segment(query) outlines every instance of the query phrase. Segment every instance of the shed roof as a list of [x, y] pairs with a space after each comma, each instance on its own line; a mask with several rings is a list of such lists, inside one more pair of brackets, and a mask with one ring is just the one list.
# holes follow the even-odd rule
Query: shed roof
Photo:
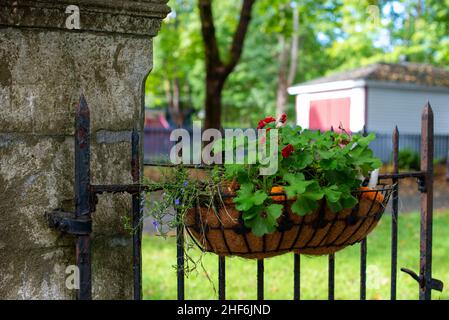
[[296, 86], [306, 86], [331, 82], [353, 80], [365, 80], [404, 83], [419, 85], [441, 87], [449, 87], [449, 71], [444, 68], [440, 68], [429, 64], [415, 63], [403, 63], [395, 64], [381, 62], [335, 74], [328, 76], [315, 79]]

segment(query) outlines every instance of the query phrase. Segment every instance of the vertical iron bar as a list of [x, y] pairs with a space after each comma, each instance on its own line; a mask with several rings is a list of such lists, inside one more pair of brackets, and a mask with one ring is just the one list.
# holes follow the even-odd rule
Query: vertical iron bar
[[[360, 248], [360, 300], [366, 300], [366, 279], [367, 257], [367, 238], [365, 238], [361, 241]], [[363, 128], [363, 133], [362, 131], [363, 136], [367, 136], [368, 132], [367, 133], [366, 123]]]
[[[177, 233], [177, 284], [178, 296], [178, 300], [185, 300], [185, 290], [184, 275], [185, 277], [184, 262], [185, 259], [184, 254], [184, 229], [182, 224], [178, 220]], [[181, 219], [178, 211], [177, 219]]]
[[225, 257], [223, 256], [219, 256], [218, 261], [219, 284], [219, 300], [225, 300], [226, 298], [226, 294], [225, 285], [226, 281], [225, 272]]
[[[392, 219], [391, 232], [392, 232], [391, 243], [391, 300], [396, 300], [396, 296], [397, 268], [397, 259], [398, 229], [398, 202], [399, 192], [398, 179], [393, 177], [393, 183], [394, 187], [393, 191], [392, 210]], [[396, 126], [393, 132], [392, 140], [393, 148], [393, 173], [395, 174], [399, 173], [398, 161], [399, 145], [399, 132], [397, 126]]]
[[[142, 220], [141, 203], [141, 199], [142, 195], [140, 193], [132, 195], [132, 206], [133, 214], [132, 218], [133, 230], [133, 270], [134, 292], [134, 300], [142, 300], [142, 287], [141, 283], [142, 277], [141, 245], [142, 225], [141, 218]], [[134, 183], [140, 183], [140, 149], [139, 134], [135, 127], [132, 132], [132, 140], [131, 138], [132, 150], [131, 164], [132, 178]]]
[[365, 238], [361, 241], [360, 252], [360, 300], [366, 300], [366, 277], [367, 257], [367, 238]]
[[300, 255], [296, 253], [294, 255], [294, 300], [300, 300]]
[[[176, 211], [176, 222], [177, 226], [176, 235], [177, 257], [177, 300], [185, 300], [185, 263], [184, 240], [184, 230], [183, 223], [181, 213], [174, 203]], [[182, 155], [184, 155], [184, 152], [190, 152], [190, 150], [181, 149]], [[180, 142], [181, 138], [177, 141]]]
[[260, 300], [264, 300], [264, 260], [262, 259], [258, 259], [257, 262], [257, 299]]
[[433, 208], [433, 176], [434, 128], [434, 120], [432, 108], [428, 102], [423, 111], [422, 117], [421, 146], [421, 170], [425, 172], [425, 186], [423, 190], [421, 190], [421, 218], [420, 241], [420, 275], [423, 279], [423, 283], [420, 287], [420, 300], [430, 300], [431, 298], [432, 258], [432, 230]]
[[[90, 192], [90, 115], [88, 106], [83, 95], [81, 95], [79, 103], [76, 108], [75, 117], [75, 215], [77, 219], [91, 223]], [[80, 300], [92, 300], [91, 260], [90, 234], [78, 236], [76, 242], [76, 263], [79, 270], [79, 288], [77, 291], [77, 298]]]
[[328, 300], [334, 300], [335, 298], [335, 255], [331, 253], [328, 257]]

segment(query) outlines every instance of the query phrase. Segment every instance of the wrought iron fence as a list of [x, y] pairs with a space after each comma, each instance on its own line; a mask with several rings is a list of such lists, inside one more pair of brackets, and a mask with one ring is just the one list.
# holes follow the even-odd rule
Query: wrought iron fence
[[[380, 158], [384, 163], [388, 163], [392, 162], [393, 152], [393, 148], [391, 143], [392, 139], [392, 134], [376, 133], [376, 138], [370, 145], [371, 148], [376, 156]], [[441, 160], [447, 158], [449, 150], [449, 135], [434, 135], [434, 159]], [[417, 134], [400, 134], [400, 150], [407, 149], [420, 154], [421, 146], [421, 135]]]
[[[94, 214], [98, 196], [103, 193], [116, 193], [125, 192], [132, 195], [133, 227], [138, 231], [133, 234], [133, 259], [134, 297], [137, 301], [142, 298], [141, 225], [141, 194], [146, 188], [140, 184], [142, 166], [139, 162], [141, 146], [138, 130], [133, 130], [131, 142], [131, 159], [130, 168], [134, 183], [129, 185], [94, 185], [90, 183], [90, 116], [86, 101], [82, 96], [76, 110], [75, 151], [75, 213], [56, 210], [47, 214], [50, 227], [76, 236], [76, 260], [80, 273], [80, 288], [77, 293], [78, 299], [92, 299], [91, 253], [90, 238], [92, 231], [92, 214]], [[442, 290], [443, 282], [432, 278], [432, 232], [433, 210], [433, 152], [434, 148], [433, 113], [430, 105], [426, 105], [422, 114], [421, 133], [421, 171], [400, 173], [398, 167], [399, 133], [396, 128], [392, 135], [393, 173], [380, 175], [379, 180], [388, 181], [394, 186], [392, 201], [391, 272], [391, 299], [395, 301], [397, 293], [397, 242], [399, 213], [398, 208], [399, 190], [398, 181], [402, 179], [416, 179], [421, 196], [420, 245], [420, 268], [418, 273], [405, 268], [400, 268], [418, 282], [420, 300], [431, 300], [431, 290]], [[180, 300], [185, 299], [185, 281], [184, 266], [185, 262], [184, 241], [184, 227], [178, 225], [177, 232], [177, 295]], [[366, 300], [366, 279], [368, 241], [365, 237], [360, 243], [360, 300]], [[294, 275], [292, 298], [299, 301], [301, 295], [301, 256], [293, 253]], [[218, 266], [219, 300], [226, 299], [226, 257], [218, 256]], [[335, 299], [335, 253], [328, 256], [328, 299]], [[257, 299], [264, 300], [264, 260], [260, 258], [257, 262]]]

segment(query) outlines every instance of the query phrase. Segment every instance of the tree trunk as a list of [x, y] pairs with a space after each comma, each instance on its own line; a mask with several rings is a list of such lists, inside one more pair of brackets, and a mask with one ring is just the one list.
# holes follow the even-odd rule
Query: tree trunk
[[180, 101], [180, 97], [181, 91], [179, 78], [176, 78], [172, 81], [167, 80], [166, 83], [165, 88], [168, 105], [168, 111], [173, 122], [176, 127], [182, 127], [184, 123], [184, 113], [181, 107]]
[[287, 73], [289, 58], [288, 53], [289, 55], [289, 47], [287, 44], [283, 35], [279, 36], [279, 46], [281, 47], [281, 51], [279, 55], [279, 59], [278, 64], [279, 62], [278, 79], [277, 91], [276, 106], [276, 111], [278, 115], [285, 113], [285, 109], [287, 102], [287, 92], [288, 84]]
[[241, 56], [245, 38], [251, 18], [251, 13], [255, 0], [243, 0], [240, 16], [236, 31], [234, 33], [230, 51], [230, 59], [226, 63], [221, 60], [218, 47], [215, 31], [214, 20], [212, 12], [212, 0], [198, 0], [201, 24], [202, 37], [205, 47], [206, 73], [205, 125], [205, 129], [214, 128], [221, 129], [222, 91], [226, 80], [229, 75], [233, 71]]
[[205, 129], [214, 128], [221, 129], [222, 92], [224, 84], [224, 80], [218, 79], [212, 79], [208, 77], [206, 85], [205, 113]]
[[285, 38], [282, 34], [279, 39], [279, 42], [281, 49], [279, 56], [279, 61], [278, 84], [277, 89], [276, 110], [278, 115], [286, 112], [286, 108], [288, 100], [288, 87], [293, 84], [298, 66], [299, 46], [299, 13], [295, 2], [292, 2], [293, 14], [293, 33], [291, 41], [291, 44], [288, 44]]

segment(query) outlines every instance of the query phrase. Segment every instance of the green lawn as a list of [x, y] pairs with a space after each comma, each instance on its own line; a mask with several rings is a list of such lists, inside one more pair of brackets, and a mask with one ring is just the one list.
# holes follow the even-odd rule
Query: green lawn
[[[176, 299], [176, 274], [175, 270], [176, 256], [175, 239], [145, 236], [143, 240], [143, 291], [145, 299]], [[385, 215], [377, 228], [368, 238], [367, 299], [389, 299], [390, 281], [390, 231], [391, 219], [390, 215]], [[358, 299], [359, 291], [360, 245], [355, 245], [336, 254], [335, 295], [336, 299]], [[226, 263], [226, 287], [227, 299], [256, 299], [256, 262], [239, 258], [227, 258]], [[265, 299], [292, 299], [293, 283], [293, 254], [289, 254], [265, 260]], [[419, 215], [415, 213], [401, 215], [399, 222], [399, 234], [398, 267], [406, 267], [415, 271], [419, 271]], [[301, 299], [327, 299], [327, 257], [317, 257], [301, 256]], [[448, 236], [449, 220], [449, 212], [434, 214], [433, 277], [441, 280], [449, 285], [449, 240]], [[186, 299], [216, 299], [217, 273], [217, 256], [210, 254], [205, 254], [202, 260], [204, 267], [214, 283], [210, 282], [200, 267], [186, 279]], [[418, 284], [404, 273], [398, 271], [398, 299], [418, 299]], [[449, 299], [448, 288], [442, 293], [433, 291], [432, 299]], [[199, 251], [194, 249], [193, 256], [199, 257]]]

